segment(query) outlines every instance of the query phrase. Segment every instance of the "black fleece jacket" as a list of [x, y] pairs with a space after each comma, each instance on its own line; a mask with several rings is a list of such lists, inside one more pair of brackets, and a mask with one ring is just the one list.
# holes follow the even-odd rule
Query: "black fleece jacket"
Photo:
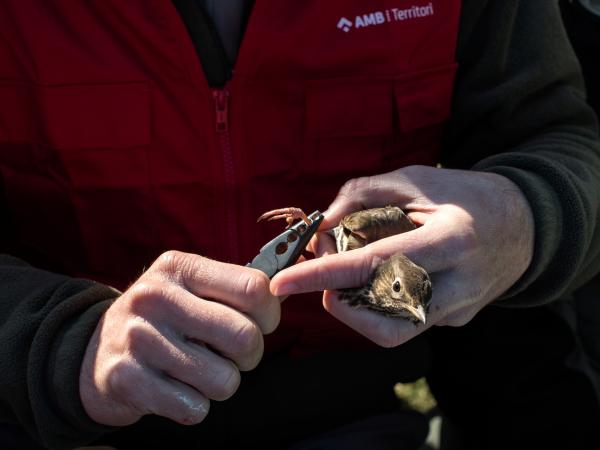
[[[513, 180], [525, 194], [534, 211], [536, 236], [534, 260], [526, 275], [497, 303], [517, 307], [542, 305], [562, 298], [592, 277], [600, 266], [600, 237], [597, 218], [600, 202], [600, 154], [595, 117], [585, 102], [579, 67], [565, 34], [556, 2], [544, 0], [464, 0], [457, 57], [460, 67], [456, 84], [452, 116], [442, 162], [447, 167], [495, 172]], [[87, 343], [100, 317], [118, 295], [113, 289], [91, 281], [80, 280], [39, 270], [9, 256], [0, 256], [0, 340], [2, 347], [0, 362], [0, 421], [19, 424], [48, 448], [70, 448], [90, 441], [110, 429], [93, 423], [84, 413], [78, 394], [79, 370]], [[0, 178], [0, 220], [2, 216], [2, 182]]]

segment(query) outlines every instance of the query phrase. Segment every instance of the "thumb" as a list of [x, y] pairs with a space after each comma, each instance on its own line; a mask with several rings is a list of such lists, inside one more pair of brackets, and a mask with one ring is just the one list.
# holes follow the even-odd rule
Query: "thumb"
[[353, 212], [360, 210], [367, 209], [367, 200], [369, 196], [369, 178], [360, 178], [356, 179], [352, 179], [346, 182], [339, 191], [336, 197], [323, 214], [324, 219], [320, 228], [322, 232], [336, 227], [345, 216]]
[[345, 216], [353, 212], [369, 208], [371, 203], [371, 193], [374, 182], [373, 181], [376, 177], [363, 177], [349, 180], [340, 189], [336, 197], [324, 213], [324, 220], [320, 230], [327, 230], [336, 227]]

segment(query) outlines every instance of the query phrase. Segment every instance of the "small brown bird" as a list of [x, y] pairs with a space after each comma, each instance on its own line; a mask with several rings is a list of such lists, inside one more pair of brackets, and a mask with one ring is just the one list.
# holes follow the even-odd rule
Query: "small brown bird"
[[401, 209], [397, 207], [388, 206], [381, 208], [376, 208], [355, 212], [348, 215], [343, 218], [338, 227], [334, 228], [334, 234], [338, 252], [356, 249], [381, 239], [415, 229], [415, 225]]
[[[340, 290], [340, 300], [356, 307], [365, 307], [391, 317], [403, 318], [416, 324], [420, 322], [425, 324], [432, 291], [430, 278], [426, 270], [415, 264], [401, 253], [397, 253], [376, 268], [365, 286]], [[415, 225], [399, 207], [388, 206], [355, 212], [344, 217], [339, 226], [333, 229], [338, 252], [356, 249], [380, 239], [415, 229]], [[285, 218], [289, 227], [296, 220], [301, 219], [310, 224], [309, 219], [300, 208], [289, 207], [266, 212], [258, 220], [273, 220]]]
[[390, 317], [399, 317], [417, 323], [426, 323], [426, 315], [431, 297], [431, 283], [427, 272], [422, 268], [411, 261], [401, 253], [397, 253], [376, 268], [366, 286], [359, 288], [340, 289], [340, 300], [352, 306], [363, 307], [379, 312]]
[[[377, 267], [364, 287], [344, 289], [340, 290], [340, 300], [354, 306], [365, 307], [391, 317], [400, 317], [416, 323], [426, 323], [426, 317], [432, 293], [432, 287], [429, 275], [423, 268], [415, 264], [402, 254], [397, 253]], [[356, 249], [383, 238], [415, 229], [415, 225], [399, 207], [388, 206], [355, 212], [344, 217], [334, 232], [338, 252]]]

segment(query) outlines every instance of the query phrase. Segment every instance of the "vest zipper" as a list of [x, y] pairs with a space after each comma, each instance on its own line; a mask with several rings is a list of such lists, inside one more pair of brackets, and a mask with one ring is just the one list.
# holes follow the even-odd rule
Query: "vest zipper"
[[221, 152], [224, 170], [224, 178], [226, 195], [225, 204], [227, 231], [227, 235], [229, 243], [229, 256], [233, 262], [239, 262], [239, 250], [237, 234], [238, 219], [237, 214], [236, 187], [235, 168], [229, 126], [229, 91], [225, 89], [215, 89], [213, 92], [213, 98], [215, 102], [215, 119], [217, 138]]

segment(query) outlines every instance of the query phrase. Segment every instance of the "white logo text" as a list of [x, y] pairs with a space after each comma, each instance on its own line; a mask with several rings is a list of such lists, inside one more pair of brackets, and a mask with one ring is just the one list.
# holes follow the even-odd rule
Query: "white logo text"
[[370, 13], [359, 15], [352, 19], [342, 17], [337, 24], [337, 28], [347, 33], [353, 28], [358, 29], [381, 25], [383, 24], [428, 17], [434, 15], [434, 8], [432, 2], [425, 6], [413, 6], [405, 9], [393, 8], [387, 9], [383, 11], [375, 11]]

